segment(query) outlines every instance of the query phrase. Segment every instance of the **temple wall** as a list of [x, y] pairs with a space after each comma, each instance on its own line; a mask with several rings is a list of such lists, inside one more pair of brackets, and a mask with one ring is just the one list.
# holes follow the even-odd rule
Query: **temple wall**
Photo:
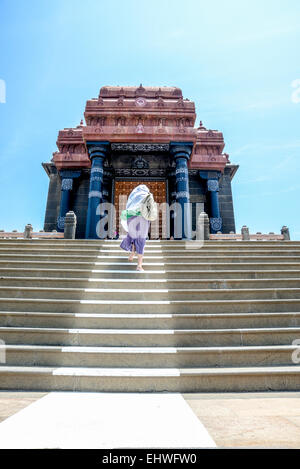
[[75, 212], [77, 219], [76, 238], [81, 239], [85, 238], [86, 220], [87, 216], [88, 200], [89, 189], [90, 177], [90, 171], [86, 171], [80, 176], [79, 180], [75, 182], [75, 188], [73, 200], [71, 200], [71, 209]]
[[61, 195], [61, 182], [56, 168], [53, 164], [53, 168], [51, 165], [51, 171], [49, 175], [49, 185], [47, 201], [45, 217], [44, 226], [44, 230], [48, 232], [57, 229], [57, 220], [59, 212], [60, 199]]
[[198, 174], [194, 175], [193, 174], [189, 174], [189, 181], [190, 197], [190, 201], [193, 205], [192, 214], [192, 231], [196, 231], [196, 227], [197, 223], [196, 218], [196, 203], [200, 203], [205, 204], [206, 202], [206, 197], [204, 185], [200, 178]]
[[235, 232], [235, 223], [234, 214], [232, 193], [231, 186], [231, 180], [230, 175], [231, 169], [225, 167], [223, 176], [220, 180], [219, 200], [220, 206], [220, 211], [222, 219], [223, 225], [223, 233], [228, 233], [231, 231]]

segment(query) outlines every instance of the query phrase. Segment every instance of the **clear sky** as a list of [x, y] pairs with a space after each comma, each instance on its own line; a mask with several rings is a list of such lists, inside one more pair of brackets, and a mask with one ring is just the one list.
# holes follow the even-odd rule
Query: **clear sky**
[[201, 118], [206, 127], [222, 131], [226, 142], [224, 151], [229, 153], [231, 162], [241, 165], [233, 181], [233, 191], [237, 232], [244, 223], [254, 232], [278, 232], [283, 224], [289, 226], [292, 239], [300, 239], [300, 218], [299, 214], [300, 186], [300, 0], [147, 0], [0, 0], [0, 229], [22, 231], [26, 223], [32, 223], [34, 230], [42, 229], [48, 189], [48, 178], [40, 163], [51, 160], [59, 129], [78, 125], [83, 115], [86, 100], [97, 96], [101, 85], [179, 86], [183, 91], [183, 95], [196, 102], [197, 126]]

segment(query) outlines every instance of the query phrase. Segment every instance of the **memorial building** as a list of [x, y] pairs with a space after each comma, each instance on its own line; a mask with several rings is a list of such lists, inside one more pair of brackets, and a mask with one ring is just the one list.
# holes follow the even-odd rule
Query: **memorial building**
[[[217, 130], [207, 129], [200, 120], [199, 128], [195, 127], [196, 114], [194, 102], [183, 98], [181, 89], [174, 87], [140, 87], [105, 86], [101, 88], [98, 97], [87, 101], [84, 114], [85, 125], [83, 121], [75, 128], [66, 128], [59, 131], [57, 142], [58, 151], [54, 152], [50, 162], [42, 164], [49, 177], [49, 187], [44, 226], [45, 231], [63, 231], [65, 215], [71, 209], [77, 216], [76, 239], [98, 239], [101, 235], [97, 229], [97, 225], [102, 215], [99, 206], [104, 203], [114, 204], [116, 212], [116, 237], [119, 233], [120, 205], [120, 196], [128, 196], [132, 189], [139, 184], [147, 184], [157, 203], [173, 205], [176, 201], [182, 207], [188, 228], [188, 232], [183, 231], [182, 238], [189, 238], [191, 232], [196, 230], [197, 218], [196, 204], [200, 205], [209, 217], [211, 233], [226, 233], [235, 232], [235, 226], [231, 182], [239, 166], [230, 163], [228, 154], [222, 152], [225, 145], [222, 133]], [[173, 211], [169, 213], [167, 237], [174, 236]], [[161, 227], [157, 237], [163, 237]], [[192, 210], [187, 210], [188, 203], [191, 203]]]

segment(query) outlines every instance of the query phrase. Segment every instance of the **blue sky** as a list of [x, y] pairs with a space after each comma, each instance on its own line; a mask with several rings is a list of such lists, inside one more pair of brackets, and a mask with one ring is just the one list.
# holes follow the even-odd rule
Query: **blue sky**
[[[300, 0], [230, 0], [224, 1], [180, 0], [114, 0], [0, 0], [0, 230], [23, 229], [26, 223], [32, 223], [34, 230], [42, 229], [48, 189], [48, 179], [40, 163], [51, 159], [59, 129], [78, 125], [83, 115], [86, 100], [97, 96], [102, 85], [167, 85], [180, 87], [186, 97], [196, 102], [197, 126], [200, 118], [206, 127], [222, 131], [226, 142], [225, 152], [229, 153], [231, 162], [241, 165], [233, 182], [233, 190], [237, 232], [244, 223], [254, 232], [278, 232], [283, 224], [289, 226], [292, 239], [300, 239], [300, 218], [299, 214], [300, 172]], [[1, 86], [6, 83], [6, 103], [1, 102]]]

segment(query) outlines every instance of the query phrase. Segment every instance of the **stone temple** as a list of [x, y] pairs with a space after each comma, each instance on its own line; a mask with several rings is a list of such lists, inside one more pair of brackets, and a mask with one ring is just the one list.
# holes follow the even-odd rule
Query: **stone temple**
[[[98, 97], [87, 101], [84, 114], [86, 125], [82, 122], [75, 128], [66, 128], [59, 131], [57, 142], [58, 151], [54, 153], [51, 162], [42, 164], [49, 177], [49, 187], [44, 226], [45, 231], [64, 231], [64, 222], [66, 213], [71, 210], [75, 212], [77, 219], [76, 239], [96, 239], [100, 236], [95, 229], [100, 217], [96, 207], [101, 203], [110, 202], [116, 206], [116, 230], [119, 231], [119, 195], [128, 196], [132, 189], [142, 183], [148, 185], [157, 202], [171, 204], [178, 202], [184, 208], [189, 201], [193, 208], [185, 213], [191, 230], [195, 230], [197, 221], [196, 204], [201, 204], [210, 219], [210, 233], [226, 233], [235, 232], [235, 224], [231, 185], [231, 181], [239, 166], [230, 163], [228, 154], [222, 152], [225, 145], [222, 132], [206, 128], [200, 120], [199, 128], [195, 127], [196, 114], [194, 102], [183, 98], [181, 89], [174, 87], [140, 87], [105, 86], [101, 88]], [[175, 235], [172, 231], [172, 219], [170, 219], [170, 236]], [[190, 237], [184, 233], [182, 237]]]

